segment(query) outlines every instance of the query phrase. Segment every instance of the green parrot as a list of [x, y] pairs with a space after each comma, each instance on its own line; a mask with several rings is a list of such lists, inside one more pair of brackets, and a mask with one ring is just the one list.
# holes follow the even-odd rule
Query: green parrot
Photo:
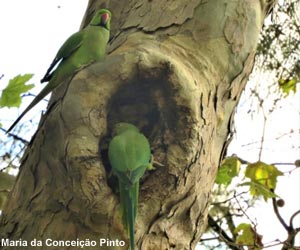
[[123, 224], [130, 238], [130, 249], [134, 250], [135, 243], [134, 234], [134, 227], [137, 210], [139, 190], [139, 180], [144, 174], [147, 169], [153, 169], [151, 162], [150, 164], [151, 156], [150, 146], [146, 137], [140, 133], [137, 127], [128, 123], [117, 123], [113, 130], [113, 137], [109, 144], [108, 153], [109, 161], [111, 165], [113, 174], [117, 176], [119, 182], [120, 202]]
[[65, 80], [83, 67], [92, 63], [93, 62], [102, 60], [104, 58], [107, 44], [109, 39], [110, 27], [110, 22], [112, 15], [110, 11], [106, 9], [100, 9], [94, 16], [88, 26], [82, 30], [71, 35], [65, 42], [58, 51], [54, 59], [43, 78], [41, 79], [41, 83], [45, 82], [49, 82], [34, 99], [10, 127], [6, 133], [9, 133], [24, 115], [39, 102]]

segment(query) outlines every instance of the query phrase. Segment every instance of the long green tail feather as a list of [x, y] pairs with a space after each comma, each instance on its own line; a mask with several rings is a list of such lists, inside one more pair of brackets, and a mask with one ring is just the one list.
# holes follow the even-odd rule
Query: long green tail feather
[[134, 233], [135, 215], [135, 206], [134, 195], [133, 190], [132, 190], [128, 192], [129, 196], [128, 194], [127, 200], [128, 212], [127, 217], [129, 229], [130, 247], [131, 250], [134, 250], [135, 240]]
[[30, 110], [45, 97], [50, 93], [52, 89], [50, 89], [50, 85], [46, 85], [41, 91], [33, 100], [28, 106], [15, 121], [6, 132], [7, 133], [9, 133], [23, 117], [26, 113]]
[[135, 231], [135, 221], [138, 199], [137, 201], [138, 195], [139, 183], [136, 183], [130, 187], [126, 187], [121, 181], [120, 184], [120, 195], [122, 211], [122, 217], [124, 226], [128, 234], [130, 241], [130, 249], [133, 250], [135, 249], [135, 239], [134, 235]]

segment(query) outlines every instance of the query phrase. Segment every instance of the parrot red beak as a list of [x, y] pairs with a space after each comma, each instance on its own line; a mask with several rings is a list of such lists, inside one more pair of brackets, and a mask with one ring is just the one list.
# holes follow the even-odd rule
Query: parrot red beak
[[101, 22], [102, 24], [106, 24], [107, 23], [109, 18], [109, 14], [107, 13], [103, 13], [105, 14], [102, 14], [101, 18]]

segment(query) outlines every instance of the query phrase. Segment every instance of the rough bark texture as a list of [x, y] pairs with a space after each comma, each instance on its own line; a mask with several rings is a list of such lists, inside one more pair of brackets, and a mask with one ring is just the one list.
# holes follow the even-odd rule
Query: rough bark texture
[[[83, 25], [88, 22], [92, 12], [100, 7], [107, 7], [113, 12], [112, 27], [112, 37], [109, 48], [109, 54], [104, 62], [91, 65], [78, 73], [73, 80], [56, 90], [52, 97], [47, 114], [24, 156], [19, 175], [2, 217], [0, 237], [15, 239], [84, 239], [97, 240], [103, 238], [128, 240], [120, 220], [118, 195], [114, 187], [116, 183], [109, 175], [110, 168], [107, 158], [107, 145], [112, 127], [116, 122], [127, 121], [137, 125], [150, 140], [155, 160], [163, 164], [147, 174], [142, 180], [136, 228], [137, 249], [194, 249], [205, 227], [210, 194], [220, 159], [228, 138], [231, 118], [252, 67], [258, 37], [264, 16], [263, 7], [264, 1], [252, 0], [238, 1], [202, 0], [182, 0], [178, 1], [160, 0], [136, 0], [126, 1], [90, 1]], [[128, 249], [105, 246], [100, 249]], [[33, 249], [53, 249], [45, 246]], [[13, 249], [25, 249], [20, 246]]]

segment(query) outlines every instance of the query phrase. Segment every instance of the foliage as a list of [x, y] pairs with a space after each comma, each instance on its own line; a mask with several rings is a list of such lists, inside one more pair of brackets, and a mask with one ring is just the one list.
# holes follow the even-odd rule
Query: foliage
[[[13, 135], [14, 140], [3, 140], [0, 137], [0, 146], [1, 144], [0, 153], [0, 210], [3, 206], [5, 202], [9, 190], [8, 183], [11, 187], [12, 183], [8, 181], [14, 177], [9, 175], [10, 171], [18, 168], [19, 163], [18, 161], [25, 147], [29, 143], [25, 139], [20, 137], [16, 135]], [[34, 84], [25, 84], [32, 78], [33, 74], [25, 74], [23, 75], [18, 75], [11, 79], [9, 81], [8, 85], [2, 91], [0, 98], [0, 108], [7, 107], [9, 108], [14, 107], [19, 107], [22, 102], [22, 94], [28, 91], [34, 87]], [[0, 129], [3, 130], [0, 122]], [[2, 81], [3, 74], [0, 78]], [[16, 164], [13, 163], [16, 162]]]
[[[250, 103], [242, 102], [242, 106], [248, 105], [248, 114], [257, 120], [258, 113], [263, 115], [262, 126], [262, 135], [260, 141], [255, 142], [259, 147], [258, 158], [256, 162], [249, 162], [236, 156], [230, 156], [224, 159], [220, 165], [213, 193], [212, 203], [209, 213], [207, 233], [203, 235], [201, 243], [207, 249], [231, 249], [235, 250], [267, 248], [278, 245], [282, 245], [282, 249], [300, 249], [299, 247], [295, 247], [295, 238], [300, 232], [299, 225], [294, 225], [295, 218], [299, 218], [300, 210], [295, 211], [286, 221], [282, 218], [279, 208], [284, 209], [285, 203], [284, 197], [279, 198], [276, 194], [276, 187], [279, 180], [278, 176], [288, 175], [295, 170], [299, 169], [300, 163], [299, 158], [293, 163], [289, 162], [280, 164], [294, 165], [294, 169], [286, 173], [279, 170], [277, 164], [265, 162], [261, 160], [265, 147], [268, 121], [273, 113], [280, 108], [284, 100], [299, 91], [300, 73], [300, 29], [299, 18], [300, 2], [293, 0], [280, 1], [270, 18], [266, 21], [258, 46], [256, 60], [252, 76], [252, 83], [248, 84], [248, 88], [245, 92], [245, 99]], [[256, 230], [258, 222], [254, 221], [248, 211], [259, 203], [261, 197], [266, 201], [270, 201], [273, 207], [269, 212], [275, 214], [277, 220], [282, 226], [286, 232], [286, 240], [282, 241], [276, 239], [272, 242], [262, 244], [263, 231], [261, 236]], [[285, 134], [289, 136], [297, 133], [296, 128]], [[253, 75], [257, 76], [257, 83], [253, 84]], [[262, 75], [268, 76], [263, 79]]]
[[[219, 243], [213, 247], [211, 244], [206, 245], [207, 249], [223, 249], [222, 246], [226, 245], [231, 249], [237, 250], [249, 249], [258, 250], [269, 246], [262, 243], [263, 236], [258, 233], [256, 229], [257, 225], [250, 217], [247, 211], [256, 204], [258, 198], [262, 196], [265, 201], [269, 200], [273, 203], [274, 212], [279, 221], [287, 231], [289, 238], [294, 238], [300, 230], [300, 228], [294, 227], [293, 222], [300, 212], [300, 210], [295, 212], [290, 219], [290, 225], [287, 224], [280, 215], [278, 208], [285, 205], [284, 199], [278, 197], [274, 192], [276, 188], [277, 177], [284, 175], [274, 164], [267, 164], [260, 161], [253, 163], [247, 162], [235, 156], [230, 156], [224, 160], [222, 165], [220, 166], [218, 176], [220, 182], [215, 184], [213, 195], [213, 201], [209, 213], [209, 220], [208, 231], [203, 237], [202, 241], [205, 245], [206, 235], [215, 235], [215, 239], [219, 239]], [[241, 164], [238, 172], [230, 180], [231, 184], [228, 184], [228, 176], [224, 169], [235, 169], [237, 161]], [[294, 165], [295, 169], [299, 168], [299, 160], [295, 160]], [[285, 242], [279, 242], [275, 244], [287, 244], [288, 240]], [[250, 181], [246, 182], [241, 181], [247, 177]]]
[[[273, 191], [276, 187], [277, 177], [284, 174], [273, 165], [258, 161], [254, 163], [248, 163], [245, 172], [244, 178], [246, 177], [250, 179], [250, 181], [238, 184], [244, 186], [250, 186], [250, 194], [255, 197], [256, 196], [263, 196], [266, 202], [268, 198], [272, 198], [276, 196]], [[218, 171], [216, 180], [216, 184], [228, 186], [232, 182], [233, 178], [238, 177], [240, 172], [241, 162], [238, 157], [232, 156], [224, 159]]]
[[254, 163], [252, 164], [248, 164], [248, 165], [245, 172], [245, 176], [251, 179], [250, 186], [250, 194], [254, 196], [258, 196], [262, 195], [264, 197], [265, 201], [269, 198], [275, 197], [274, 192], [273, 194], [272, 190], [275, 190], [278, 176], [283, 175], [283, 173], [277, 169], [274, 165], [270, 164], [267, 164], [259, 161], [259, 162]]
[[279, 1], [274, 10], [270, 20], [266, 23], [263, 31], [261, 34], [260, 42], [257, 49], [257, 56], [262, 58], [260, 65], [264, 71], [276, 71], [276, 82], [283, 92], [287, 94], [291, 90], [295, 92], [296, 84], [299, 84], [300, 80], [300, 46], [299, 39], [300, 41], [299, 4], [299, 0], [286, 0], [284, 1]]
[[240, 170], [241, 163], [237, 157], [231, 156], [233, 157], [229, 157], [223, 160], [219, 169], [216, 179], [216, 183], [219, 184], [223, 184], [226, 186], [227, 186], [231, 183], [233, 178], [237, 176]]
[[10, 80], [8, 85], [2, 92], [0, 99], [0, 107], [20, 107], [22, 101], [22, 97], [21, 95], [34, 87], [34, 84], [30, 84], [26, 85], [27, 82], [32, 78], [33, 74], [26, 74], [22, 75], [19, 75]]
[[292, 90], [295, 94], [296, 92], [297, 83], [300, 81], [295, 78], [291, 78], [293, 79], [280, 79], [279, 82], [279, 86], [282, 91], [285, 95], [288, 95]]
[[234, 232], [238, 235], [236, 239], [236, 243], [240, 245], [248, 245], [249, 247], [249, 249], [257, 250], [262, 249], [262, 245], [263, 246], [261, 242], [262, 236], [256, 233], [256, 231], [250, 224], [244, 223], [242, 223], [238, 226], [237, 226]]

